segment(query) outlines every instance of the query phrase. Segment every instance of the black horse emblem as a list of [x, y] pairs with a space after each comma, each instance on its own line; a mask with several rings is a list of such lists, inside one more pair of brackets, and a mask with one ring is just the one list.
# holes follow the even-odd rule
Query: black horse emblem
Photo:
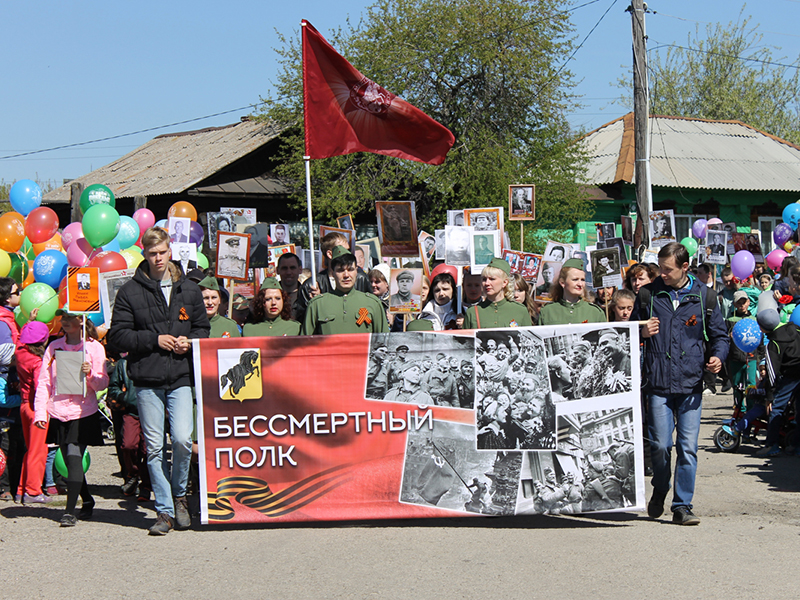
[[239, 358], [239, 362], [220, 377], [220, 384], [223, 389], [230, 383], [231, 396], [235, 397], [241, 389], [245, 386], [246, 382], [254, 373], [260, 377], [260, 372], [256, 363], [259, 355], [258, 351], [249, 350], [242, 353]]

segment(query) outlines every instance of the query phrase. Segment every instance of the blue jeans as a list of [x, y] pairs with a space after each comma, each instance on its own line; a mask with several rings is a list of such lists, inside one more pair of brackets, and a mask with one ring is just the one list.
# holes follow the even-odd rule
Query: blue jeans
[[800, 379], [790, 378], [781, 376], [777, 378], [774, 387], [774, 394], [765, 443], [765, 446], [771, 446], [778, 445], [780, 438], [780, 431], [783, 424], [783, 415], [788, 404], [794, 393], [800, 384]]
[[671, 452], [673, 445], [673, 433], [677, 427], [676, 444], [676, 459], [673, 501], [671, 507], [673, 511], [679, 507], [692, 508], [697, 462], [698, 439], [701, 419], [701, 394], [695, 394], [648, 395], [648, 431], [651, 442], [653, 475], [652, 482], [655, 491], [665, 494], [670, 490], [671, 462]]
[[[172, 517], [175, 517], [173, 497], [185, 496], [187, 487], [192, 445], [191, 435], [193, 428], [193, 402], [190, 386], [183, 386], [171, 391], [152, 388], [137, 388], [137, 399], [140, 422], [147, 449], [147, 463], [155, 499], [155, 509], [157, 513], [165, 513]], [[172, 470], [166, 458], [165, 417], [169, 417], [169, 429], [172, 445]]]

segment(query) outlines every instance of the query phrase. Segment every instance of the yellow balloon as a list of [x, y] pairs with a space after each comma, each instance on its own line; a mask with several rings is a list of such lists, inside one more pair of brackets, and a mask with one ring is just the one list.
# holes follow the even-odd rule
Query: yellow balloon
[[142, 255], [129, 249], [121, 250], [120, 253], [126, 261], [128, 268], [132, 269], [137, 267], [136, 266], [144, 260]]
[[791, 252], [794, 246], [794, 242], [790, 241], [787, 241], [784, 245], [784, 250], [788, 252]]
[[8, 276], [12, 266], [11, 259], [8, 253], [4, 250], [0, 250], [0, 277], [4, 277]]

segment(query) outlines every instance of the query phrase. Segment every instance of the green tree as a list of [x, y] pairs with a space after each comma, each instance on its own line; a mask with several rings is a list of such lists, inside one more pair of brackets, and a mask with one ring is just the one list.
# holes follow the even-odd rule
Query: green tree
[[706, 27], [705, 36], [701, 36], [699, 27], [689, 38], [686, 47], [668, 47], [664, 55], [658, 52], [651, 54], [651, 114], [671, 115], [720, 120], [738, 120], [769, 133], [796, 143], [800, 141], [800, 57], [789, 63], [784, 57], [773, 57], [773, 48], [763, 44], [763, 37], [758, 31], [758, 26], [750, 26], [751, 17], [743, 18], [740, 13], [739, 21], [726, 24], [711, 24]]
[[[509, 183], [537, 183], [537, 221], [530, 227], [570, 227], [591, 213], [591, 205], [578, 187], [583, 161], [564, 114], [572, 100], [572, 74], [562, 67], [573, 48], [566, 0], [377, 0], [358, 23], [327, 37], [334, 47], [365, 75], [416, 106], [451, 130], [457, 139], [443, 166], [433, 166], [365, 153], [312, 161], [312, 183], [315, 218], [330, 221], [342, 213], [373, 214], [375, 200], [415, 200], [420, 226], [430, 231], [443, 225], [446, 210], [467, 207], [507, 205]], [[301, 53], [298, 35], [283, 38], [277, 51], [282, 67], [273, 97], [267, 99], [266, 119], [291, 125], [285, 136], [280, 172], [294, 187], [298, 205], [304, 203]]]

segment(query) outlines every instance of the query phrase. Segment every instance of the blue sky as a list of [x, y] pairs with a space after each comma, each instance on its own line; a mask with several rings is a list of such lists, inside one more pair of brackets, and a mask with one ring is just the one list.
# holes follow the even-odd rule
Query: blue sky
[[[371, 1], [361, 0], [282, 2], [231, 0], [226, 2], [140, 1], [135, 3], [45, 0], [7, 3], [3, 12], [4, 25], [0, 45], [3, 91], [0, 95], [0, 179], [9, 182], [24, 178], [56, 181], [77, 177], [110, 162], [159, 134], [233, 123], [249, 111], [242, 110], [164, 129], [78, 147], [5, 160], [1, 157], [119, 135], [223, 112], [252, 104], [269, 93], [278, 69], [273, 48], [278, 44], [275, 29], [287, 34], [299, 28], [300, 19], [307, 18], [324, 35], [344, 24], [348, 16], [356, 21]], [[593, 129], [623, 114], [627, 108], [611, 102], [621, 94], [615, 82], [627, 74], [632, 59], [630, 19], [626, 0], [599, 0], [572, 13], [578, 43], [598, 25], [570, 63], [585, 105], [569, 111], [574, 128]], [[686, 44], [688, 34], [710, 22], [727, 22], [738, 19], [742, 4], [729, 0], [653, 0], [648, 7], [657, 14], [647, 14], [648, 47], [668, 43]], [[800, 37], [793, 28], [800, 20], [800, 0], [757, 0], [744, 9], [760, 26], [766, 45], [782, 47], [774, 56], [795, 59], [800, 53]], [[592, 0], [576, 0], [576, 6]]]

